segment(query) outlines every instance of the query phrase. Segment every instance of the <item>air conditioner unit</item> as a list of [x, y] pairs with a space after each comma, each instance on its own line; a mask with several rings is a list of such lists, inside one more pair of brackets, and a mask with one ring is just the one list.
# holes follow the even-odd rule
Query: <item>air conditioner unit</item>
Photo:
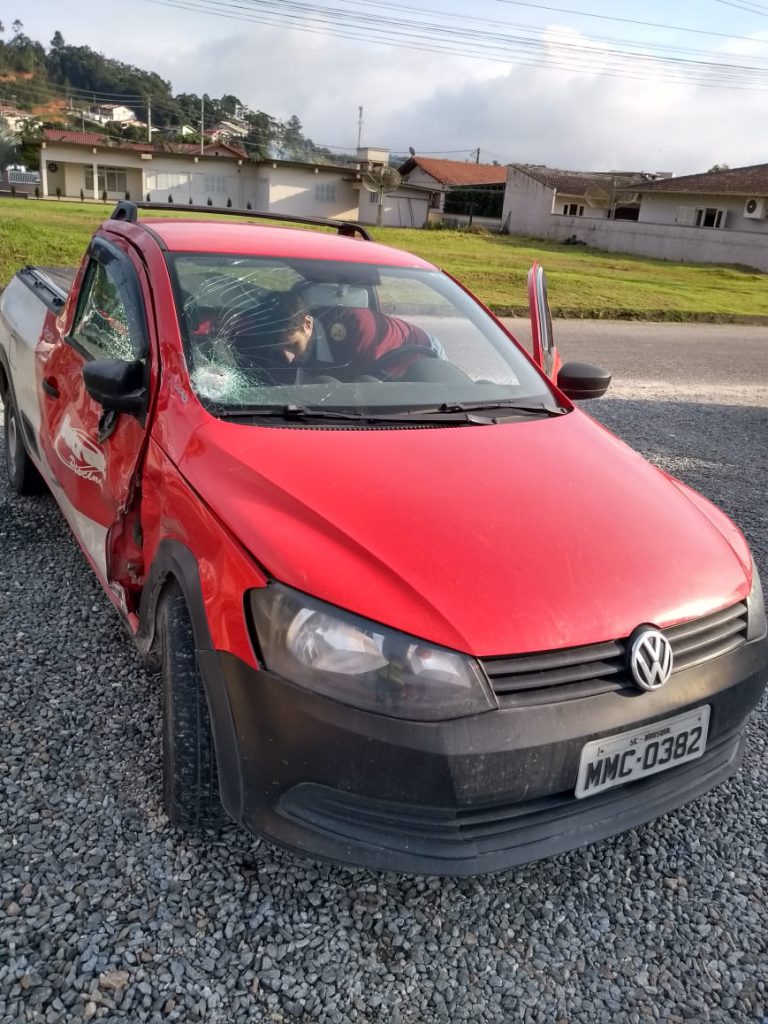
[[745, 202], [743, 217], [750, 219], [764, 219], [766, 215], [766, 202], [765, 198], [748, 198]]

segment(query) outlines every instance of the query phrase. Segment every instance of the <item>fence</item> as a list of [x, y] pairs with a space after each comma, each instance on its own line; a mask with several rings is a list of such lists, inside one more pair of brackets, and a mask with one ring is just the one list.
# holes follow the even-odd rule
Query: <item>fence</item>
[[547, 237], [560, 241], [575, 235], [578, 240], [600, 249], [633, 254], [677, 262], [707, 263], [741, 265], [768, 273], [768, 224], [765, 233], [692, 227], [670, 224], [656, 224], [639, 221], [605, 220], [553, 215]]

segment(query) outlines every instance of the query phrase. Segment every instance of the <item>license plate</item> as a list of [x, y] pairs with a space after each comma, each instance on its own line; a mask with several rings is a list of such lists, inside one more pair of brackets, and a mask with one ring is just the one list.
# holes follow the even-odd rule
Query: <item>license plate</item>
[[649, 725], [635, 731], [602, 738], [586, 744], [582, 750], [578, 779], [575, 791], [576, 798], [581, 799], [620, 785], [661, 772], [678, 765], [701, 757], [705, 750], [711, 707], [703, 706], [693, 711]]

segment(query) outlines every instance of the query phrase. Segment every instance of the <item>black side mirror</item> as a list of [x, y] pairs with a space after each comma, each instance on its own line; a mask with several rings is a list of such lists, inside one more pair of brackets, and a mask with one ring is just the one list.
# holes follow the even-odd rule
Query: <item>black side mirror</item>
[[571, 400], [582, 400], [603, 397], [612, 379], [611, 373], [591, 364], [576, 362], [567, 362], [560, 368], [557, 379], [557, 387]]
[[108, 411], [129, 413], [140, 417], [146, 410], [148, 393], [145, 377], [145, 366], [141, 360], [130, 361], [107, 359], [98, 359], [87, 362], [83, 368], [83, 379], [88, 394]]

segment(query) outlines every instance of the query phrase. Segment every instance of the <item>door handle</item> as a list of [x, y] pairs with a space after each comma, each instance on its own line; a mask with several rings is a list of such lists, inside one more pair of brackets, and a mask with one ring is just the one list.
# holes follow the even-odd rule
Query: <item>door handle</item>
[[50, 396], [54, 398], [60, 398], [60, 392], [53, 379], [47, 378], [43, 378], [42, 382], [42, 386], [45, 392]]

